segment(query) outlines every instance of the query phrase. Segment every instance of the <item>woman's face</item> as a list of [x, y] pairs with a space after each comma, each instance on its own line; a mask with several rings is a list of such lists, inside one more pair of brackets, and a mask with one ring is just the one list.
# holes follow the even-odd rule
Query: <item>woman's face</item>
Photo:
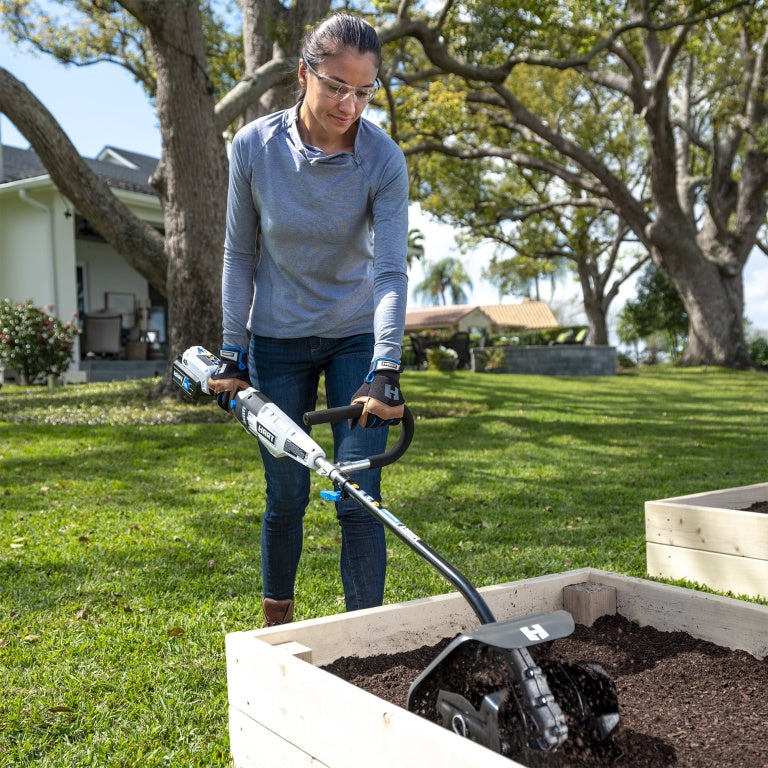
[[378, 70], [376, 56], [372, 53], [360, 54], [356, 49], [344, 48], [336, 55], [327, 58], [314, 69], [302, 59], [299, 64], [299, 80], [306, 93], [301, 109], [302, 116], [311, 136], [330, 139], [343, 136], [354, 124], [367, 106], [371, 93], [375, 92]]

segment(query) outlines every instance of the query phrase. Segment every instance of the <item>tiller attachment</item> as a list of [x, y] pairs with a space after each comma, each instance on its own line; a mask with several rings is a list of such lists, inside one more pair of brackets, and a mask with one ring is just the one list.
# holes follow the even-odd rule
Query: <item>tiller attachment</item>
[[485, 624], [454, 639], [410, 687], [408, 709], [494, 751], [528, 765], [539, 765], [544, 755], [564, 747], [584, 748], [606, 756], [615, 755], [616, 749], [610, 736], [619, 722], [617, 692], [611, 678], [596, 664], [578, 665], [552, 661], [537, 664], [528, 648], [566, 636], [574, 631], [573, 619], [567, 611], [555, 611], [511, 620]]

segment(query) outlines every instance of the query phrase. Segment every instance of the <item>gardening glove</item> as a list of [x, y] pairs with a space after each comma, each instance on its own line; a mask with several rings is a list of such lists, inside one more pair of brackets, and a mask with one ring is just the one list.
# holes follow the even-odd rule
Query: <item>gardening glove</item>
[[351, 420], [350, 425], [354, 430], [358, 423], [363, 427], [374, 428], [399, 424], [403, 416], [405, 401], [399, 386], [399, 379], [402, 367], [398, 361], [388, 358], [376, 358], [372, 364], [371, 369], [362, 385], [355, 393], [352, 398], [352, 403], [362, 403], [364, 407], [361, 415], [357, 418]]
[[223, 410], [230, 412], [235, 407], [235, 397], [238, 392], [251, 387], [248, 373], [247, 352], [237, 347], [231, 346], [225, 346], [220, 349], [219, 356], [221, 362], [216, 371], [208, 380], [207, 384], [209, 391], [215, 394], [217, 403]]

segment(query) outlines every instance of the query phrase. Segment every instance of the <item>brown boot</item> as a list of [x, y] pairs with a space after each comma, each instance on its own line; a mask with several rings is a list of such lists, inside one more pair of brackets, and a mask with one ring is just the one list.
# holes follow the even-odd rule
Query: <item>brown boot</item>
[[294, 603], [294, 599], [280, 600], [276, 600], [268, 598], [264, 598], [262, 604], [264, 616], [264, 621], [263, 626], [268, 627], [290, 623], [293, 617]]

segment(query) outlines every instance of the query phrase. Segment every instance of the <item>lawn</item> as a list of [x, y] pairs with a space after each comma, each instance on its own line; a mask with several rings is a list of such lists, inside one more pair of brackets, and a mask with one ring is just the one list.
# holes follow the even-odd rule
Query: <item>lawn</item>
[[[0, 766], [228, 766], [224, 635], [260, 626], [259, 528], [263, 482], [254, 439], [215, 406], [153, 400], [151, 381], [55, 389], [7, 387], [0, 390], [0, 712]], [[643, 501], [766, 481], [767, 376], [761, 373], [660, 367], [602, 379], [406, 372], [401, 384], [417, 421], [413, 445], [403, 459], [385, 470], [385, 505], [479, 586], [586, 566], [645, 576]], [[339, 538], [332, 506], [316, 496], [309, 507], [297, 595], [297, 620], [343, 611], [338, 565]], [[391, 535], [387, 603], [448, 591], [451, 586]], [[314, 436], [325, 445], [330, 430], [318, 426]], [[316, 477], [317, 492], [328, 484]]]

